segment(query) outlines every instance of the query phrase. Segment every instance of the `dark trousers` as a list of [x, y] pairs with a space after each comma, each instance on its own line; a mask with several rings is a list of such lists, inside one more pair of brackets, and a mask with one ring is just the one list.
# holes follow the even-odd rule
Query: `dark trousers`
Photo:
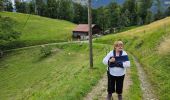
[[[109, 71], [107, 72], [108, 78], [108, 89], [107, 90], [109, 94], [111, 94], [115, 92], [118, 94], [122, 94], [123, 88], [123, 84], [125, 75], [121, 76], [114, 76], [110, 75]], [[115, 88], [116, 88], [116, 89], [115, 90]]]

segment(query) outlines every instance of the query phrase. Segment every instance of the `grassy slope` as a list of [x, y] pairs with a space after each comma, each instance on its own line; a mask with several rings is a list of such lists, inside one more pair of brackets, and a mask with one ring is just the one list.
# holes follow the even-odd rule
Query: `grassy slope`
[[25, 27], [24, 28], [25, 23], [29, 16], [28, 14], [17, 13], [5, 12], [0, 12], [1, 17], [2, 16], [6, 16], [10, 17], [18, 22], [15, 27], [18, 31], [22, 32], [22, 34], [20, 40], [26, 42], [28, 44], [40, 44], [50, 42], [55, 42], [68, 41], [69, 38], [70, 40], [72, 35], [72, 31], [75, 27], [75, 24], [72, 23], [67, 21], [62, 20], [54, 19], [47, 18], [33, 15], [31, 15]]
[[[103, 47], [95, 46], [95, 51], [95, 65], [97, 69], [94, 70], [89, 73], [89, 69], [87, 68], [88, 62], [88, 57], [87, 46], [81, 45], [66, 45], [64, 46], [57, 46], [58, 50], [51, 55], [51, 56], [44, 59], [39, 59], [39, 48], [30, 49], [26, 50], [18, 51], [12, 53], [8, 55], [4, 58], [0, 60], [0, 86], [1, 90], [0, 92], [0, 96], [3, 100], [6, 99], [42, 99], [60, 99], [58, 98], [67, 99], [79, 99], [83, 97], [97, 81], [104, 72], [104, 68], [101, 62], [105, 52]], [[168, 29], [170, 21], [170, 18], [167, 18], [151, 24], [114, 35], [109, 35], [105, 37], [94, 40], [96, 42], [112, 44], [114, 40], [121, 39], [126, 43], [126, 47], [128, 51], [134, 54], [138, 57], [140, 61], [143, 65], [152, 83], [156, 90], [158, 95], [161, 100], [168, 100], [170, 92], [169, 93], [170, 85], [169, 87], [170, 81], [169, 82], [170, 74], [168, 74], [170, 64], [169, 59], [170, 55], [167, 53], [161, 54], [159, 48], [161, 44], [169, 45], [166, 43], [162, 43], [163, 37], [167, 37], [170, 36], [170, 29]], [[133, 84], [128, 92], [130, 100], [140, 100], [141, 92], [139, 88], [138, 75], [137, 77], [136, 69], [132, 63], [132, 74], [131, 72]], [[35, 44], [35, 41], [48, 41], [47, 38], [49, 38], [49, 41], [53, 41], [55, 35], [45, 35], [35, 38], [36, 36], [27, 34], [30, 30], [26, 26], [23, 31], [26, 36], [22, 35], [21, 40], [24, 41], [33, 41]], [[14, 16], [11, 13], [1, 12], [1, 14], [11, 16], [14, 18], [22, 16], [23, 14], [17, 16], [18, 14]], [[39, 16], [37, 16], [32, 19], [31, 23], [35, 22], [38, 23], [40, 22]], [[21, 27], [25, 19], [21, 17], [19, 23], [16, 27]], [[45, 27], [41, 27], [40, 31], [45, 33]], [[49, 19], [45, 18], [48, 21], [45, 23], [50, 23]], [[71, 56], [67, 54], [71, 51]], [[167, 28], [165, 32], [165, 24]], [[53, 19], [51, 22], [52, 24], [54, 20]], [[79, 59], [80, 55], [83, 56]], [[33, 31], [39, 31], [37, 29]], [[81, 62], [83, 63], [76, 63]], [[50, 27], [47, 28], [50, 29]], [[83, 70], [80, 69], [83, 68]]]
[[[19, 50], [14, 52], [8, 53], [5, 57], [0, 60], [0, 99], [6, 100], [10, 99], [14, 99], [45, 100], [71, 100], [75, 100], [82, 99], [83, 96], [90, 91], [90, 90], [97, 82], [101, 77], [106, 70], [105, 66], [102, 64], [102, 60], [105, 55], [111, 48], [109, 45], [104, 45], [94, 44], [94, 65], [95, 69], [90, 70], [88, 66], [88, 48], [87, 44], [68, 44], [64, 45], [58, 45], [52, 46], [54, 53], [53, 51], [52, 55], [46, 58], [40, 58], [40, 48], [33, 48], [25, 50]], [[134, 90], [139, 89], [139, 84], [136, 80], [138, 79], [136, 68], [131, 59], [132, 65], [131, 72], [134, 85], [132, 85], [126, 96], [126, 100], [140, 100], [141, 96], [141, 92], [135, 92], [134, 96]]]
[[126, 91], [124, 91], [125, 96], [124, 97], [125, 100], [142, 100], [142, 92], [140, 86], [139, 76], [138, 75], [137, 68], [134, 61], [132, 57], [133, 56], [129, 54], [129, 57], [131, 62], [130, 73], [132, 84], [133, 85], [130, 85], [129, 89]]
[[88, 53], [88, 48], [87, 44], [70, 44], [66, 45], [58, 45], [52, 46], [54, 51], [50, 57], [44, 58], [40, 58], [40, 48], [34, 48], [25, 50], [15, 51], [7, 54], [4, 58], [0, 59], [0, 99], [3, 100], [10, 100], [8, 99], [15, 100], [21, 99], [28, 100], [69, 100], [78, 100], [82, 98], [97, 82], [101, 77], [105, 71], [106, 68], [103, 65], [101, 61], [105, 54], [103, 50], [105, 48], [101, 45], [94, 45], [94, 65], [95, 69], [91, 70], [89, 69]]
[[[170, 57], [169, 50], [167, 50], [170, 42], [164, 42], [169, 40], [165, 39], [165, 37], [170, 37], [170, 17], [158, 21], [135, 29], [134, 29], [124, 32], [114, 35], [109, 35], [95, 40], [95, 42], [110, 44], [113, 44], [113, 41], [121, 39], [125, 42], [126, 48], [127, 50], [138, 57], [152, 83], [156, 91], [156, 93], [159, 99], [162, 100], [169, 100], [170, 98], [170, 76], [169, 72], [170, 68], [170, 61], [169, 63]], [[166, 46], [162, 46], [163, 43]], [[163, 52], [164, 50], [164, 54], [159, 52]]]

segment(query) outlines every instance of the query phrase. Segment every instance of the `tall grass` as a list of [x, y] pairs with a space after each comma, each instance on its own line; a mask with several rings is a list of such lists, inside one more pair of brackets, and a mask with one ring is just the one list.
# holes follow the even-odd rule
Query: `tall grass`
[[169, 37], [165, 37], [158, 47], [157, 50], [158, 48], [158, 53], [161, 55], [166, 55], [170, 54], [170, 45], [169, 47], [170, 43], [170, 35]]

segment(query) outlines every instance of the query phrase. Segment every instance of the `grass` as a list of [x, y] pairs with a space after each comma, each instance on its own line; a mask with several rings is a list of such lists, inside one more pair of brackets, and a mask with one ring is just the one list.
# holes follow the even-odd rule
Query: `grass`
[[105, 66], [102, 64], [102, 60], [105, 54], [103, 50], [105, 47], [101, 45], [94, 45], [94, 69], [89, 69], [88, 52], [88, 44], [66, 44], [64, 45], [57, 45], [51, 46], [53, 51], [51, 55], [42, 59], [40, 52], [40, 47], [37, 47], [23, 50], [19, 50], [6, 54], [4, 58], [1, 58], [0, 63], [0, 99], [3, 100], [10, 100], [8, 99], [17, 100], [69, 100], [79, 100], [83, 98], [91, 89], [98, 81], [103, 75], [106, 70]]
[[118, 33], [127, 31], [138, 27], [140, 26], [130, 26], [128, 27], [124, 27], [124, 28], [119, 31], [121, 32], [118, 32]]
[[[102, 64], [102, 60], [106, 53], [111, 50], [111, 46], [95, 43], [93, 44], [94, 50], [94, 69], [89, 69], [88, 54], [88, 45], [84, 43], [80, 43], [78, 44], [73, 44], [57, 45], [51, 46], [53, 52], [50, 56], [43, 58], [41, 56], [40, 47], [36, 47], [28, 49], [23, 50], [19, 50], [6, 54], [6, 56], [0, 60], [0, 90], [1, 88], [0, 95], [1, 99], [6, 100], [10, 99], [14, 99], [21, 100], [19, 99], [28, 100], [68, 100], [79, 100], [83, 98], [92, 88], [98, 81], [102, 77], [106, 70], [105, 65]], [[126, 90], [125, 100], [141, 100], [141, 96], [138, 78], [136, 68], [131, 57], [130, 59], [132, 64], [131, 68], [131, 76], [133, 84], [127, 92]], [[135, 89], [135, 94], [134, 92]]]
[[168, 55], [170, 53], [169, 49], [170, 51], [170, 46], [168, 46], [170, 43], [170, 35], [169, 37], [165, 37], [158, 47], [159, 48], [157, 48], [160, 55]]
[[115, 35], [110, 35], [96, 39], [95, 38], [94, 42], [108, 44], [114, 44], [112, 43], [116, 40], [120, 40], [124, 41], [126, 47], [128, 51], [137, 56], [140, 62], [143, 66], [151, 83], [155, 90], [155, 94], [157, 95], [159, 100], [169, 100], [170, 98], [170, 80], [169, 82], [170, 76], [169, 72], [170, 68], [170, 64], [169, 59], [170, 61], [170, 55], [168, 51], [170, 50], [168, 47], [169, 47], [169, 43], [170, 31], [170, 17], [167, 17], [167, 18], [157, 21], [148, 25], [147, 25], [130, 30], [125, 32], [119, 33]]
[[[72, 36], [72, 31], [75, 27], [75, 24], [72, 23], [64, 20], [52, 19], [38, 16], [34, 15], [23, 14], [21, 13], [3, 12], [0, 12], [1, 17], [2, 16], [6, 16], [9, 17], [13, 19], [17, 22], [15, 26], [15, 29], [21, 32], [22, 34], [19, 40], [20, 42], [21, 40], [22, 44], [29, 45], [41, 44], [45, 43], [54, 42], [59, 42], [71, 40]], [[26, 20], [28, 19], [28, 21]], [[27, 24], [26, 22], [27, 21]]]
[[142, 91], [141, 90], [139, 78], [136, 65], [135, 66], [134, 58], [133, 60], [132, 55], [129, 54], [130, 59], [131, 63], [130, 71], [131, 69], [130, 74], [131, 80], [132, 82], [132, 86], [131, 84], [129, 88], [126, 92], [125, 90], [125, 94], [124, 99], [127, 100], [142, 100]]

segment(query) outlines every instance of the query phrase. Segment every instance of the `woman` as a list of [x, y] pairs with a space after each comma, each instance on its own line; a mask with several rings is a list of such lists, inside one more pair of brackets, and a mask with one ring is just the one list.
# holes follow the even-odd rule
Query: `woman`
[[108, 53], [104, 59], [103, 58], [103, 63], [106, 65], [108, 65], [108, 73], [107, 71], [108, 79], [108, 87], [107, 92], [108, 90], [107, 100], [111, 100], [112, 96], [112, 93], [116, 92], [118, 95], [118, 100], [122, 100], [123, 84], [126, 71], [126, 68], [130, 67], [130, 61], [129, 61], [127, 53], [123, 50], [123, 42], [121, 41], [116, 41], [114, 44], [114, 49]]

